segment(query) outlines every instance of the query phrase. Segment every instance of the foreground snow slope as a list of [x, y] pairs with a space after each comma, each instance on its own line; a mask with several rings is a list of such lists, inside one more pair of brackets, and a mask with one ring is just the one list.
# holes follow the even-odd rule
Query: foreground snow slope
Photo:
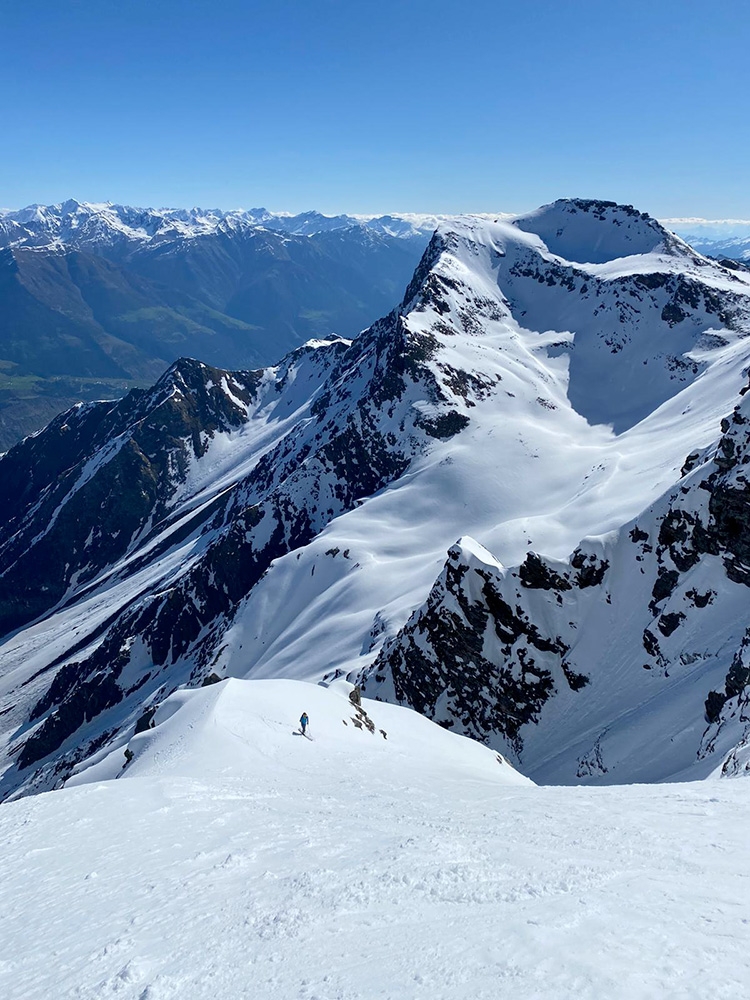
[[[742, 781], [602, 789], [534, 788], [485, 748], [453, 736], [406, 710], [365, 701], [364, 708], [389, 737], [353, 728], [347, 694], [296, 682], [229, 682], [199, 691], [178, 693], [160, 708], [156, 728], [130, 741], [135, 758], [119, 779], [91, 783], [95, 769], [78, 776], [89, 784], [6, 804], [0, 809], [1, 871], [5, 905], [0, 910], [0, 994], [7, 1000], [201, 1000], [308, 1000], [538, 998], [601, 999], [742, 997], [750, 968], [747, 935], [750, 913], [746, 881], [750, 808]], [[308, 709], [316, 741], [312, 743], [291, 732], [302, 709]]]

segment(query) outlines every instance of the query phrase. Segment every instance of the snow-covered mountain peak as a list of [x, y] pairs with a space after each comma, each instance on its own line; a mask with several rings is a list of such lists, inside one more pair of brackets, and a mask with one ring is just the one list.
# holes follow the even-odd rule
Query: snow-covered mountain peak
[[[626, 206], [596, 210], [593, 202], [561, 202], [540, 211], [540, 220], [573, 218], [572, 233], [582, 239], [586, 232], [598, 246], [629, 253], [603, 263], [582, 263], [574, 258], [597, 255], [578, 253], [572, 242], [566, 249], [574, 259], [562, 259], [540, 236], [511, 222], [464, 216], [438, 227], [401, 305], [409, 329], [486, 337], [495, 332], [505, 338], [500, 364], [506, 369], [511, 357], [533, 355], [547, 370], [558, 368], [569, 404], [590, 423], [610, 424], [617, 434], [634, 426], [701, 374], [720, 333], [724, 343], [750, 332], [750, 281], [701, 257], [651, 219]], [[537, 228], [553, 241], [542, 224]]]
[[536, 234], [552, 253], [568, 261], [582, 263], [606, 263], [619, 258], [645, 254], [668, 249], [675, 238], [654, 219], [630, 206], [611, 202], [581, 199], [561, 199], [531, 213], [514, 219], [513, 224], [524, 231]]

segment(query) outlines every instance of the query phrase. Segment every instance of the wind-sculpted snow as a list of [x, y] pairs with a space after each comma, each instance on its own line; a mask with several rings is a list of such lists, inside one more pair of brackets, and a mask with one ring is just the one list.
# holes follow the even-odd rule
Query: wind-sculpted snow
[[747, 613], [750, 578], [750, 403], [747, 395], [722, 424], [723, 436], [709, 455], [691, 454], [682, 480], [659, 501], [614, 536], [586, 542], [565, 561], [547, 560], [532, 552], [517, 569], [507, 570], [470, 538], [451, 548], [444, 570], [427, 599], [396, 637], [387, 642], [362, 682], [367, 693], [411, 706], [446, 726], [481, 740], [505, 753], [536, 780], [572, 783], [580, 779], [632, 781], [710, 773], [728, 753], [725, 773], [741, 771], [733, 747], [750, 738], [750, 630]]
[[[467, 216], [435, 234], [399, 308], [352, 340], [321, 338], [289, 354], [279, 365], [254, 372], [229, 372], [181, 361], [149, 392], [78, 408], [0, 459], [5, 523], [0, 532], [0, 612], [7, 635], [0, 650], [3, 795], [52, 787], [82, 761], [131, 732], [146, 706], [183, 684], [197, 686], [211, 675], [328, 678], [377, 666], [366, 683], [510, 751], [536, 774], [563, 781], [665, 778], [689, 767], [699, 749], [698, 773], [707, 773], [740, 738], [734, 712], [744, 661], [733, 667], [744, 633], [728, 623], [742, 618], [747, 517], [738, 469], [742, 412], [720, 425], [737, 401], [750, 357], [750, 280], [703, 258], [634, 209], [573, 201], [540, 211], [536, 228], [546, 235], [555, 213], [574, 219], [569, 240], [584, 241], [586, 223], [603, 264], [564, 259], [537, 234], [510, 223]], [[654, 538], [694, 514], [688, 495], [706, 524], [690, 545], [705, 545], [684, 584], [666, 537], [657, 550]], [[477, 568], [453, 555], [427, 604], [402, 633], [409, 616], [423, 604], [458, 536], [473, 536]], [[621, 527], [637, 524], [653, 551], [641, 551]], [[628, 728], [649, 695], [652, 723]], [[680, 718], [701, 730], [682, 729], [666, 749], [662, 732], [677, 732]], [[682, 594], [693, 609], [683, 622]], [[657, 734], [660, 750], [642, 749]], [[659, 729], [660, 711], [673, 720]]]
[[536, 234], [553, 254], [566, 260], [587, 263], [604, 263], [628, 256], [648, 254], [660, 250], [668, 250], [671, 244], [681, 242], [665, 230], [657, 221], [629, 206], [620, 206], [613, 202], [578, 199], [563, 199], [527, 215], [516, 218], [513, 223], [524, 231]]

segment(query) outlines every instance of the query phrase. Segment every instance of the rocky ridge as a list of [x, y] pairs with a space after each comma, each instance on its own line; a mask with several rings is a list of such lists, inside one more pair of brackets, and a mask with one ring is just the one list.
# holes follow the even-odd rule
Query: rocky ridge
[[[307, 544], [327, 523], [399, 476], [431, 440], [452, 436], [467, 422], [456, 410], [449, 368], [437, 376], [426, 363], [436, 348], [426, 337], [410, 333], [395, 312], [353, 343], [334, 338], [298, 349], [276, 368], [257, 372], [222, 372], [189, 359], [175, 364], [150, 393], [133, 392], [121, 402], [84, 405], [62, 415], [40, 434], [21, 443], [2, 459], [8, 516], [0, 543], [0, 625], [5, 632], [78, 601], [104, 584], [135, 580], [161, 555], [184, 545], [188, 551], [145, 593], [138, 587], [126, 602], [42, 671], [43, 675], [59, 667], [49, 684], [37, 675], [24, 682], [43, 691], [28, 715], [35, 728], [11, 749], [21, 772], [56, 753], [52, 774], [59, 775], [82, 755], [96, 750], [101, 735], [65, 755], [65, 745], [85, 724], [130, 701], [129, 709], [168, 687], [208, 677], [227, 623], [275, 558]], [[217, 435], [241, 434], [261, 411], [268, 422], [291, 407], [299, 407], [294, 420], [251, 458], [247, 475], [232, 474], [228, 487], [214, 487], [208, 499], [180, 492]], [[429, 398], [433, 413], [425, 419], [413, 403]], [[49, 768], [35, 778], [50, 781]], [[150, 662], [146, 671], [135, 660]]]
[[[750, 632], [746, 611], [750, 576], [750, 401], [745, 389], [732, 414], [721, 422], [722, 435], [714, 449], [688, 455], [681, 479], [649, 509], [612, 536], [582, 543], [565, 562], [547, 559], [532, 551], [516, 569], [506, 569], [470, 537], [451, 548], [443, 571], [425, 603], [386, 645], [361, 680], [367, 694], [410, 706], [438, 722], [499, 749], [537, 778], [567, 782], [625, 771], [627, 780], [637, 780], [639, 760], [650, 742], [670, 741], [670, 754], [688, 766], [691, 753], [710, 770], [725, 756], [724, 773], [738, 772], [738, 749], [750, 738]], [[629, 730], [640, 703], [650, 703], [654, 719], [634, 747]], [[540, 757], [539, 746], [542, 729], [545, 744], [555, 743], [568, 752]], [[670, 710], [670, 700], [683, 701], [682, 711]]]

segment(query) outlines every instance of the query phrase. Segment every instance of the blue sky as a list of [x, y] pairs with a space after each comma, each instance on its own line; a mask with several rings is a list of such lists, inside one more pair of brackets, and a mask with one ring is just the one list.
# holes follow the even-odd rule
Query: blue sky
[[654, 215], [750, 218], [750, 6], [725, 0], [545, 0], [514, 2], [475, 0], [308, 0], [259, 3], [217, 0], [0, 0], [0, 205], [10, 207], [67, 199], [120, 201], [140, 205], [186, 205], [359, 212], [404, 211], [522, 211], [562, 196], [600, 197], [630, 202]]

